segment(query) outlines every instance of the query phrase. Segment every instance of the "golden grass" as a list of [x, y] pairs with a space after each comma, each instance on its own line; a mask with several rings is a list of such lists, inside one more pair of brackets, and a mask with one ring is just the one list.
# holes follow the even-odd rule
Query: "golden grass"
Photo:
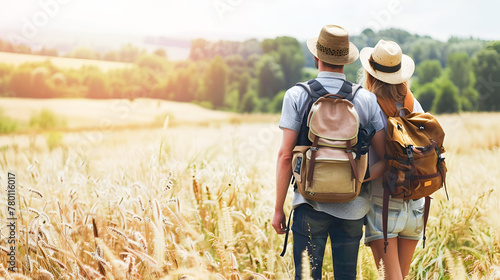
[[47, 109], [66, 119], [68, 131], [77, 131], [83, 129], [107, 130], [129, 128], [141, 128], [148, 127], [155, 128], [163, 126], [166, 116], [170, 116], [168, 122], [170, 126], [194, 125], [207, 126], [229, 123], [235, 124], [254, 119], [255, 121], [269, 120], [269, 116], [263, 115], [252, 116], [238, 115], [233, 113], [210, 110], [194, 104], [153, 99], [141, 98], [132, 100], [122, 99], [92, 100], [93, 99], [75, 98], [67, 99], [61, 98], [47, 99], [13, 98], [0, 98], [0, 105], [3, 109], [4, 115], [26, 126], [32, 115], [37, 113], [42, 109]]
[[[25, 277], [38, 279], [87, 279], [291, 279], [294, 272], [291, 249], [283, 259], [278, 255], [282, 248], [283, 237], [276, 235], [271, 225], [274, 204], [275, 160], [281, 139], [276, 117], [270, 122], [247, 121], [243, 116], [240, 121], [223, 123], [216, 126], [182, 126], [126, 130], [65, 132], [58, 146], [49, 148], [45, 134], [20, 134], [0, 137], [0, 180], [4, 186], [7, 169], [16, 172], [18, 177], [18, 237], [19, 251], [17, 257], [19, 272]], [[500, 211], [499, 177], [500, 171], [498, 167], [500, 130], [500, 114], [469, 114], [460, 116], [439, 116], [446, 131], [449, 202], [441, 190], [435, 195], [428, 226], [426, 248], [418, 247], [410, 270], [410, 279], [500, 279], [500, 222], [497, 216]], [[379, 275], [369, 249], [363, 245], [360, 249], [358, 279], [375, 279]], [[332, 279], [330, 266], [325, 263], [325, 278]], [[6, 253], [0, 251], [0, 264], [6, 264]], [[6, 195], [1, 195], [0, 204], [6, 208]], [[8, 278], [3, 265], [0, 269], [0, 277]], [[6, 239], [1, 238], [0, 247], [7, 247]], [[0, 219], [6, 220], [6, 211], [1, 210]], [[1, 234], [6, 235], [6, 229], [3, 225]]]

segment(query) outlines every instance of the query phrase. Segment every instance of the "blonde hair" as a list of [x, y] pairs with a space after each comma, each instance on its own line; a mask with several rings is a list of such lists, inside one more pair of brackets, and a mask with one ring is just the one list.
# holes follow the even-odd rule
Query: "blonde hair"
[[364, 82], [364, 87], [369, 91], [374, 93], [378, 97], [382, 98], [386, 98], [395, 102], [402, 103], [404, 100], [407, 93], [410, 92], [409, 82], [408, 81], [398, 84], [389, 84], [378, 79], [374, 77], [369, 73], [365, 69], [363, 78]]

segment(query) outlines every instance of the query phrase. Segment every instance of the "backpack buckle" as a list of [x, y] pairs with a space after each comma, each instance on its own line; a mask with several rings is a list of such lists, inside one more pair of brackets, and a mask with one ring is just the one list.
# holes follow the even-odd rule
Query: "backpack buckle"
[[414, 149], [413, 145], [408, 145], [410, 146], [407, 146], [405, 150], [406, 150], [406, 153], [410, 162], [413, 162], [414, 160], [413, 151], [413, 147]]
[[444, 155], [440, 153], [439, 147], [436, 144], [435, 149], [436, 153], [438, 157], [438, 163], [439, 163], [445, 160], [445, 159]]

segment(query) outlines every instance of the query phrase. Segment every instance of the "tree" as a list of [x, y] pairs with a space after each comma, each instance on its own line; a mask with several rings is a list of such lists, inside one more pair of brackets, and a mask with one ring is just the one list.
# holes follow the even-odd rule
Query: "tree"
[[242, 56], [246, 60], [250, 55], [254, 54], [261, 55], [262, 53], [262, 49], [260, 44], [258, 40], [254, 39], [244, 41], [239, 47], [238, 50], [238, 54]]
[[109, 96], [110, 90], [103, 73], [99, 71], [93, 71], [95, 72], [88, 73], [86, 77], [84, 79], [84, 83], [87, 87], [86, 97], [89, 98], [108, 98]]
[[131, 63], [135, 61], [140, 53], [139, 49], [136, 47], [130, 44], [127, 44], [122, 46], [118, 53], [119, 55], [119, 61], [123, 62], [127, 62]]
[[51, 73], [49, 71], [46, 67], [41, 66], [34, 69], [31, 75], [31, 88], [32, 86], [31, 94], [33, 97], [40, 98], [48, 98], [53, 97], [48, 84], [47, 82], [49, 77]]
[[110, 51], [106, 52], [104, 56], [103, 55], [103, 60], [110, 61], [119, 61], [119, 56], [118, 52], [113, 50], [114, 51]]
[[447, 65], [450, 69], [450, 80], [458, 87], [459, 91], [459, 95], [463, 95], [461, 94], [464, 89], [468, 88], [471, 82], [471, 74], [472, 68], [468, 54], [464, 52], [460, 52], [458, 53], [454, 53], [449, 56], [447, 61]]
[[500, 80], [497, 78], [500, 77], [500, 41], [497, 41], [478, 52], [473, 62], [474, 73], [477, 78], [475, 89], [479, 92], [478, 105], [478, 109], [488, 111], [496, 111], [500, 110]]
[[431, 111], [435, 98], [439, 91], [437, 83], [428, 83], [420, 87], [416, 93], [417, 98], [421, 105], [425, 112], [426, 111]]
[[258, 96], [262, 98], [273, 98], [278, 92], [284, 88], [284, 76], [280, 66], [275, 60], [273, 56], [267, 54], [262, 56], [256, 66], [257, 68], [258, 90]]
[[32, 97], [31, 77], [32, 69], [27, 67], [19, 66], [14, 71], [12, 74], [9, 85], [9, 89], [13, 92], [14, 96], [19, 97]]
[[460, 111], [460, 105], [458, 93], [458, 89], [450, 80], [446, 79], [442, 79], [440, 82], [440, 91], [437, 97], [434, 102], [433, 111], [439, 114], [442, 113], [455, 113]]
[[215, 108], [219, 108], [223, 106], [226, 92], [226, 83], [227, 67], [222, 57], [218, 56], [211, 60], [207, 69], [206, 69], [203, 81], [204, 81], [205, 93], [205, 98], [210, 101]]
[[204, 58], [205, 57], [206, 57], [205, 49], [205, 45], [209, 42], [203, 39], [196, 39], [191, 41], [190, 48], [189, 59], [194, 60], [199, 60]]
[[302, 79], [302, 70], [304, 66], [305, 59], [300, 50], [300, 46], [297, 41], [297, 45], [289, 45], [279, 46], [277, 52], [279, 55], [279, 63], [282, 70], [283, 71], [285, 86], [291, 86], [293, 85]]
[[93, 49], [89, 47], [85, 47], [81, 46], [76, 48], [72, 51], [66, 55], [67, 57], [85, 59], [94, 59], [92, 60], [100, 59], [100, 55], [98, 52]]
[[260, 107], [260, 101], [258, 95], [256, 91], [252, 89], [249, 89], [244, 95], [241, 102], [239, 111], [244, 112], [253, 112], [257, 111]]
[[[262, 43], [262, 47], [264, 54], [272, 55], [282, 70], [284, 79], [284, 86], [292, 86], [298, 81], [302, 79], [302, 71], [305, 61], [304, 55], [302, 52], [300, 43], [295, 38], [284, 36], [282, 37], [278, 37], [274, 39], [265, 39]], [[284, 88], [278, 88], [283, 90]]]
[[441, 75], [442, 69], [441, 64], [439, 60], [427, 60], [425, 61], [424, 61], [416, 67], [416, 70], [418, 78], [419, 84], [423, 85], [432, 81], [437, 78]]
[[166, 49], [160, 48], [156, 49], [153, 53], [154, 55], [162, 57], [166, 59], [167, 59], [167, 54], [165, 50]]
[[148, 54], [142, 54], [137, 57], [137, 58], [135, 62], [139, 67], [142, 67], [147, 68], [154, 72], [160, 73], [165, 72], [168, 66], [168, 60], [164, 57], [156, 55]]

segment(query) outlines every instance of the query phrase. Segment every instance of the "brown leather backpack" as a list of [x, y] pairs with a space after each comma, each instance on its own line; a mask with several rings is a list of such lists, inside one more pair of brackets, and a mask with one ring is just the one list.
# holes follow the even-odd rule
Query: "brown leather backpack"
[[[425, 229], [430, 207], [430, 195], [445, 185], [446, 167], [443, 154], [445, 150], [443, 144], [445, 133], [435, 117], [429, 113], [412, 113], [414, 98], [412, 94], [408, 91], [402, 108], [397, 111], [396, 104], [392, 101], [378, 97], [378, 102], [381, 108], [388, 117], [387, 122], [385, 148], [386, 146], [386, 160], [388, 161], [383, 179], [384, 192], [383, 213], [383, 229], [385, 245], [387, 247], [387, 228], [389, 195], [394, 198], [401, 198], [405, 200], [425, 198], [424, 221], [424, 248], [425, 246]], [[405, 110], [409, 113], [400, 117], [400, 110]]]

